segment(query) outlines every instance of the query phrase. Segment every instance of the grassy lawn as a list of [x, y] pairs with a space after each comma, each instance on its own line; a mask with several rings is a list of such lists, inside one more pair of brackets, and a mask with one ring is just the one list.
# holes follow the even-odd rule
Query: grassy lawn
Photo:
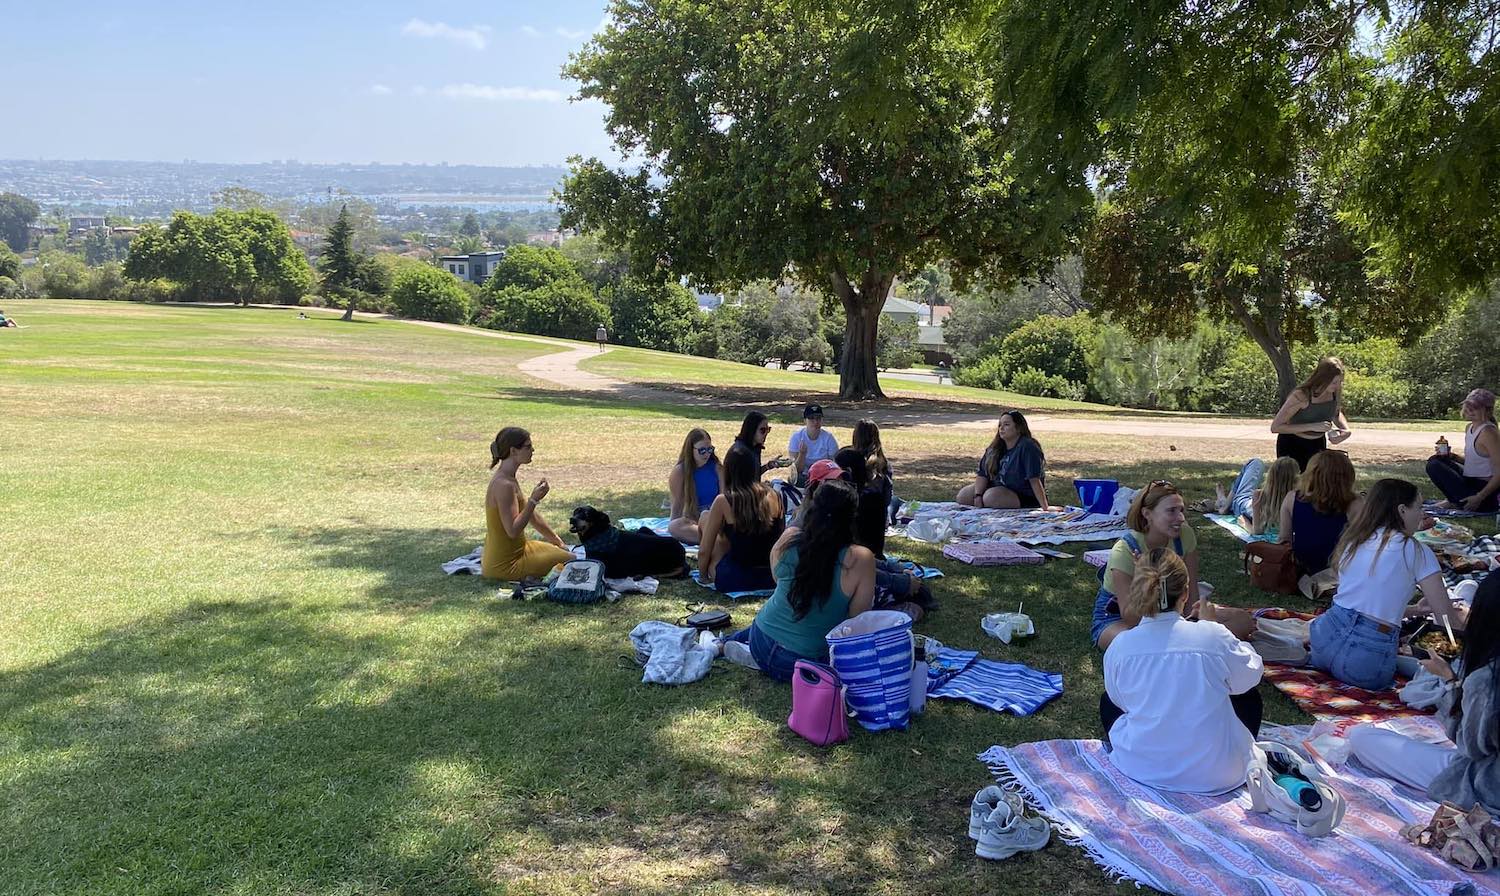
[[[6, 306], [28, 329], [0, 333], [0, 706], [0, 894], [40, 894], [745, 893], [1121, 893], [1077, 850], [1058, 844], [999, 865], [976, 859], [966, 833], [968, 799], [987, 777], [974, 755], [992, 744], [1094, 735], [1101, 664], [1085, 642], [1096, 577], [1078, 558], [1030, 570], [978, 571], [952, 563], [935, 590], [944, 607], [918, 627], [946, 643], [1064, 673], [1068, 693], [1028, 720], [937, 700], [906, 734], [855, 733], [851, 744], [821, 751], [786, 730], [790, 690], [739, 668], [718, 668], [704, 681], [675, 690], [641, 685], [625, 636], [641, 619], [674, 619], [704, 593], [687, 583], [595, 608], [512, 602], [478, 579], [442, 576], [437, 566], [481, 541], [488, 442], [501, 425], [528, 425], [538, 452], [523, 480], [551, 479], [550, 520], [587, 501], [620, 516], [657, 514], [672, 458], [687, 428], [704, 424], [727, 446], [741, 409], [653, 406], [553, 391], [515, 369], [547, 346], [384, 322], [299, 321], [292, 312], [38, 301]], [[1172, 477], [1197, 496], [1233, 475], [1243, 449], [1201, 439], [1171, 452], [1162, 440], [1084, 436], [1045, 439], [1055, 491], [1073, 476]], [[905, 497], [946, 499], [969, 472], [988, 435], [890, 429], [886, 441]], [[1205, 575], [1231, 604], [1263, 604], [1237, 571], [1237, 542], [1201, 527]], [[1038, 621], [1038, 637], [1007, 648], [981, 634], [979, 616], [1023, 600]], [[661, 378], [714, 380], [717, 364], [679, 360]], [[1272, 721], [1302, 721], [1297, 709], [1264, 687]], [[1418, 460], [1361, 472], [1421, 476]], [[893, 546], [929, 563], [936, 553], [898, 540]], [[748, 622], [756, 607], [736, 606], [736, 622]]]

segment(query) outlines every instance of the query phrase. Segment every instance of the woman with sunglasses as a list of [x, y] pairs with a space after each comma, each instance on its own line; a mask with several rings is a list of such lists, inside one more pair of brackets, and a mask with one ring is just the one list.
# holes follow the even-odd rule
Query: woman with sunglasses
[[673, 467], [669, 476], [669, 491], [671, 498], [671, 518], [667, 529], [672, 536], [687, 544], [698, 544], [700, 539], [699, 519], [723, 490], [724, 474], [709, 433], [701, 428], [694, 428], [688, 434], [682, 446], [677, 464]]
[[769, 470], [790, 466], [792, 461], [780, 455], [768, 462], [761, 463], [762, 452], [771, 429], [768, 419], [765, 414], [757, 411], [751, 411], [744, 418], [739, 432], [735, 439], [735, 445], [741, 447], [753, 457], [758, 471], [757, 476]]
[[[1130, 531], [1114, 545], [1107, 564], [1101, 575], [1101, 585], [1094, 604], [1091, 627], [1091, 640], [1104, 651], [1119, 633], [1135, 628], [1141, 617], [1121, 604], [1116, 595], [1128, 595], [1135, 575], [1137, 559], [1159, 548], [1167, 548], [1181, 558], [1187, 571], [1190, 614], [1198, 599], [1200, 558], [1195, 531], [1186, 524], [1185, 505], [1179, 490], [1167, 480], [1156, 480], [1136, 494], [1125, 517]], [[1243, 640], [1254, 631], [1254, 620], [1247, 611], [1220, 606], [1215, 619]]]
[[[511, 581], [544, 576], [555, 566], [573, 559], [574, 555], [539, 514], [538, 507], [551, 489], [543, 478], [523, 502], [516, 474], [520, 466], [532, 462], [534, 447], [529, 431], [518, 427], [506, 427], [499, 432], [490, 446], [493, 474], [486, 493], [485, 504], [487, 531], [481, 562], [482, 575], [487, 578]], [[530, 540], [525, 533], [529, 524], [547, 541]]]

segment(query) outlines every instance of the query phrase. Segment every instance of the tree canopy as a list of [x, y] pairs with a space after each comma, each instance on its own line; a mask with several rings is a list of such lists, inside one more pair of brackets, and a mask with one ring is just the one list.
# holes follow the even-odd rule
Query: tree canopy
[[310, 288], [313, 278], [305, 257], [294, 244], [286, 225], [269, 212], [259, 210], [239, 211], [220, 209], [207, 216], [178, 211], [167, 226], [147, 225], [131, 244], [124, 268], [125, 278], [140, 281], [163, 279], [181, 284], [193, 299], [231, 298], [247, 303], [262, 298], [285, 302], [294, 302]]
[[574, 57], [564, 72], [581, 83], [579, 94], [607, 103], [606, 128], [623, 155], [646, 160], [637, 172], [613, 170], [597, 159], [575, 159], [562, 193], [563, 225], [599, 231], [605, 240], [627, 249], [637, 272], [659, 268], [702, 284], [726, 287], [789, 275], [840, 302], [846, 313], [840, 392], [847, 399], [880, 396], [875, 353], [879, 311], [896, 276], [913, 274], [937, 258], [951, 258], [957, 272], [1005, 279], [1034, 270], [1060, 249], [1089, 199], [1085, 177], [1051, 178], [1049, 191], [1011, 164], [1009, 115], [985, 74], [983, 34], [948, 3], [770, 0], [726, 4], [709, 0], [614, 0], [610, 24]]
[[0, 238], [16, 252], [24, 252], [29, 248], [31, 237], [29, 226], [35, 222], [40, 213], [40, 207], [33, 201], [18, 194], [6, 192], [0, 194]]

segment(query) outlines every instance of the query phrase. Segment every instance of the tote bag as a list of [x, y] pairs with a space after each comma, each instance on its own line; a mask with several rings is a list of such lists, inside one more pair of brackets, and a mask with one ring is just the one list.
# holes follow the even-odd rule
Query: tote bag
[[908, 727], [910, 712], [910, 690], [914, 665], [914, 641], [911, 618], [902, 612], [872, 609], [838, 625], [826, 635], [831, 665], [847, 689], [848, 706], [861, 726], [870, 731], [903, 730]]

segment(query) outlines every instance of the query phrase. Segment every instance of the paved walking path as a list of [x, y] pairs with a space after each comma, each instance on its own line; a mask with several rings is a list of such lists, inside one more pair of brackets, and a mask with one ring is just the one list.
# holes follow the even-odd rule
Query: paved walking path
[[[518, 368], [526, 374], [565, 389], [608, 394], [622, 399], [703, 406], [717, 403], [709, 397], [653, 388], [580, 369], [579, 363], [600, 353], [594, 344], [431, 322], [405, 321], [412, 324], [555, 346], [563, 350], [519, 362]], [[1265, 419], [1178, 417], [1171, 418], [1090, 416], [1083, 414], [1054, 414], [1038, 411], [1026, 415], [1033, 429], [1065, 433], [1134, 436], [1143, 438], [1211, 440], [1250, 443], [1262, 449], [1272, 439]], [[1430, 452], [1437, 435], [1446, 431], [1461, 432], [1461, 425], [1455, 422], [1445, 429], [1441, 423], [1420, 430], [1355, 427], [1353, 436], [1343, 446], [1352, 449], [1382, 449], [1424, 458]], [[994, 428], [996, 413], [977, 414], [936, 411], [928, 413], [904, 409], [896, 425], [985, 431]]]

